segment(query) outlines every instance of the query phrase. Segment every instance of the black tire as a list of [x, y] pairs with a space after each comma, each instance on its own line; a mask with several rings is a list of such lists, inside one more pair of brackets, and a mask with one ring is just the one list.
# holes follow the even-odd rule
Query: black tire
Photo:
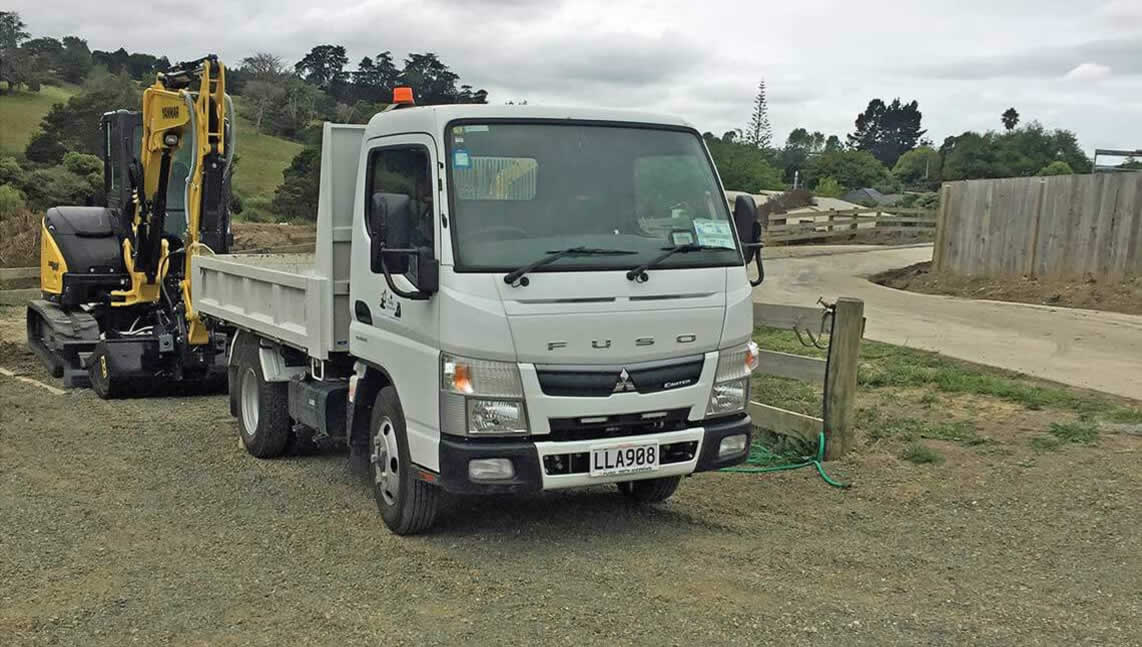
[[127, 395], [129, 389], [122, 379], [117, 379], [110, 373], [108, 361], [108, 350], [106, 345], [100, 341], [94, 348], [92, 353], [88, 359], [87, 369], [91, 387], [100, 398], [105, 400], [119, 398]]
[[[412, 474], [404, 416], [395, 389], [388, 385], [377, 394], [370, 418], [369, 473], [375, 500], [386, 526], [396, 535], [412, 535], [425, 531], [433, 525], [438, 511], [440, 491], [437, 487], [415, 478]], [[396, 453], [395, 462], [390, 450], [395, 447]]]
[[680, 476], [658, 478], [621, 482], [617, 484], [619, 491], [629, 498], [641, 503], [657, 503], [665, 501], [674, 494], [681, 480]]
[[238, 363], [236, 391], [238, 395], [238, 424], [240, 436], [248, 452], [257, 458], [271, 458], [280, 456], [285, 452], [291, 433], [291, 425], [288, 408], [288, 384], [284, 382], [266, 382], [258, 355], [258, 345], [254, 343], [246, 346]]

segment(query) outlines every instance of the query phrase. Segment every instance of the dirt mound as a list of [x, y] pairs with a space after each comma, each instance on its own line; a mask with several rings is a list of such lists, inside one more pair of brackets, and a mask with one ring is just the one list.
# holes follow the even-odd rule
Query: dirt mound
[[1129, 314], [1142, 315], [1142, 277], [1129, 277], [1120, 281], [1099, 281], [1090, 276], [1084, 279], [1043, 279], [1027, 275], [1002, 279], [952, 276], [931, 273], [931, 262], [922, 262], [902, 268], [887, 271], [870, 277], [873, 282], [889, 287], [924, 293], [972, 298], [1101, 310]]
[[312, 246], [315, 240], [315, 230], [312, 226], [288, 224], [256, 223], [234, 223], [232, 229], [234, 236], [234, 251], [278, 250], [282, 248]]
[[28, 267], [38, 265], [39, 261], [39, 246], [40, 216], [25, 209], [6, 216], [0, 216], [0, 267]]

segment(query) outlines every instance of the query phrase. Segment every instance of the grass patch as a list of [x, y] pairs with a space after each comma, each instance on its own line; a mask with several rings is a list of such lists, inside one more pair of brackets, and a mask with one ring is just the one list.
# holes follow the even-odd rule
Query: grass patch
[[[1135, 423], [1142, 422], [1142, 409], [1120, 405], [1107, 398], [1038, 382], [1017, 373], [973, 364], [949, 358], [936, 353], [866, 340], [862, 342], [858, 384], [863, 389], [908, 388], [925, 388], [937, 393], [982, 395], [1020, 404], [1030, 409], [1053, 409], [1070, 411], [1087, 416], [1095, 415], [1116, 422]], [[816, 357], [824, 357], [824, 351], [802, 345], [792, 331], [769, 328], [760, 328], [755, 331], [755, 340], [765, 349]]]
[[938, 464], [943, 463], [945, 459], [939, 452], [920, 443], [912, 443], [906, 447], [900, 455], [901, 459], [917, 464]]
[[985, 444], [987, 439], [979, 435], [975, 424], [970, 421], [936, 421], [910, 417], [898, 417], [884, 414], [878, 407], [860, 408], [857, 417], [857, 426], [867, 439], [872, 441], [887, 440], [896, 440], [906, 442], [911, 442], [921, 439], [929, 439], [960, 443], [971, 446]]
[[19, 92], [12, 94], [5, 94], [0, 100], [0, 154], [22, 157], [28, 142], [39, 129], [40, 122], [54, 103], [64, 103], [79, 90], [78, 86], [67, 84], [59, 87], [43, 85], [39, 92]]
[[792, 379], [767, 376], [755, 373], [751, 381], [751, 389], [750, 400], [766, 403], [791, 411], [807, 415], [818, 417], [822, 416], [822, 385], [815, 385]]
[[1099, 432], [1097, 424], [1090, 421], [1078, 421], [1067, 423], [1051, 423], [1048, 432], [1062, 443], [1091, 445], [1097, 442]]
[[1030, 444], [1031, 448], [1038, 452], [1044, 452], [1055, 451], [1063, 445], [1064, 442], [1055, 437], [1047, 435], [1048, 436], [1037, 436], [1031, 439]]

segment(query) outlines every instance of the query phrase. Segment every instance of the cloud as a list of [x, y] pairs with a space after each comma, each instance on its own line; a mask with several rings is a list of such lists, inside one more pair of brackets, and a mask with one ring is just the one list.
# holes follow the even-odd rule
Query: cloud
[[1130, 29], [1142, 27], [1142, 3], [1137, 0], [1109, 0], [1098, 8], [1097, 13], [1111, 25], [1120, 29]]
[[1023, 50], [1010, 53], [960, 59], [950, 62], [911, 68], [913, 72], [925, 76], [948, 79], [1037, 78], [1058, 78], [1074, 70], [1076, 66], [1088, 61], [1101, 61], [1100, 65], [1114, 69], [1118, 75], [1142, 75], [1142, 39], [1124, 38], [1095, 40], [1069, 45]]
[[[258, 50], [277, 54], [291, 65], [317, 44], [345, 45], [352, 69], [362, 57], [390, 50], [399, 65], [409, 52], [435, 52], [466, 83], [489, 90], [491, 102], [527, 99], [531, 104], [615, 106], [676, 113], [702, 129], [718, 133], [747, 124], [759, 79], [765, 77], [776, 141], [798, 126], [843, 137], [871, 98], [918, 100], [931, 138], [937, 142], [950, 133], [999, 127], [999, 113], [1014, 104], [1027, 121], [1039, 118], [1047, 127], [1075, 129], [1086, 148], [1142, 138], [1142, 0], [964, 0], [954, 12], [931, 3], [902, 0], [807, 0], [779, 4], [732, 0], [664, 3], [657, 0], [357, 0], [323, 4], [305, 0], [226, 0], [201, 6], [168, 0], [7, 0], [5, 9], [19, 12], [35, 36], [81, 35], [93, 49], [126, 49], [186, 60], [212, 51], [232, 66]], [[928, 25], [928, 29], [902, 29], [900, 25]]]
[[1070, 81], [1096, 81], [1105, 79], [1111, 76], [1112, 71], [1109, 66], [1089, 62], [1080, 64], [1075, 67], [1066, 74], [1063, 78]]

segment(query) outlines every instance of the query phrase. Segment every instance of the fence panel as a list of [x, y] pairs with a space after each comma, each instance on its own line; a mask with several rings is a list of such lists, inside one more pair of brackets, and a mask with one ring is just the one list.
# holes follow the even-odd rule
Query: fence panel
[[944, 185], [934, 258], [935, 270], [964, 275], [993, 276], [1029, 274], [1052, 277], [1090, 275], [1100, 278], [1115, 278], [1142, 271], [1142, 173], [1119, 173], [949, 182]]

